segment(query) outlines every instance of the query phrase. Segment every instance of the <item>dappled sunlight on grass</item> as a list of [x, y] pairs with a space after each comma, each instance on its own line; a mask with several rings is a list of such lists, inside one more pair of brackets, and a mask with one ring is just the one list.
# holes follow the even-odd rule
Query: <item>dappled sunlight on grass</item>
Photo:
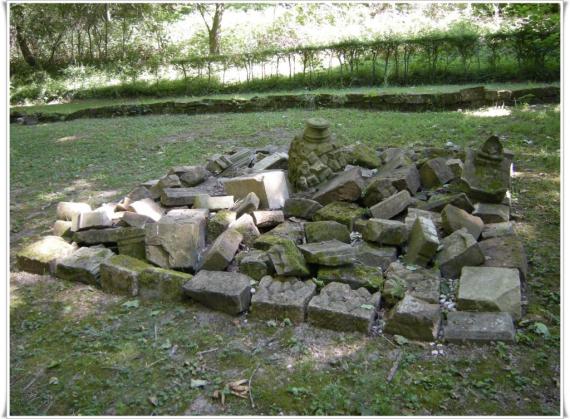
[[467, 111], [464, 113], [471, 116], [480, 117], [498, 117], [509, 116], [512, 112], [510, 108], [506, 107], [487, 107], [489, 108], [484, 108], [474, 111]]
[[77, 135], [70, 135], [72, 136], [67, 136], [56, 139], [55, 142], [58, 143], [73, 141], [80, 140], [84, 138], [83, 136]]

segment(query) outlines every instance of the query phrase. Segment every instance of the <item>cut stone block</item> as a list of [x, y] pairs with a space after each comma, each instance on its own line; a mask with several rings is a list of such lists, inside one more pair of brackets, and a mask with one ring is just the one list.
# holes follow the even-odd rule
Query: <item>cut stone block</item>
[[250, 214], [259, 208], [260, 200], [254, 192], [250, 192], [246, 197], [240, 200], [235, 203], [233, 209], [236, 213], [238, 218], [239, 217], [244, 214]]
[[482, 240], [500, 237], [510, 236], [514, 236], [516, 233], [514, 229], [514, 226], [512, 222], [502, 222], [500, 223], [496, 223], [486, 224], [483, 229], [481, 236]]
[[255, 240], [254, 247], [261, 250], [268, 250], [273, 245], [279, 243], [281, 238], [284, 238], [292, 241], [296, 244], [300, 244], [303, 243], [305, 236], [303, 225], [300, 223], [296, 223], [288, 221], [280, 224], [268, 232], [262, 235]]
[[275, 169], [286, 169], [288, 164], [288, 154], [283, 152], [278, 152], [270, 155], [264, 158], [253, 165], [253, 170], [257, 171], [261, 171]]
[[454, 178], [459, 178], [462, 176], [463, 168], [463, 161], [459, 159], [450, 159], [446, 161], [446, 165], [449, 167], [452, 172], [454, 176]]
[[142, 260], [146, 260], [146, 233], [144, 228], [131, 228], [134, 230], [129, 233], [124, 235], [118, 238], [117, 243], [117, 247], [120, 255], [125, 255]]
[[251, 315], [254, 318], [269, 320], [277, 319], [280, 320], [287, 318], [294, 323], [300, 323], [304, 321], [306, 316], [307, 306], [310, 300], [315, 294], [316, 290], [316, 286], [313, 281], [308, 281], [304, 282], [295, 278], [275, 279], [269, 276], [264, 276], [256, 289], [256, 293], [252, 296]]
[[56, 220], [53, 226], [52, 231], [54, 236], [65, 237], [70, 237], [72, 234], [71, 228], [72, 224], [72, 222], [70, 221]]
[[93, 211], [89, 212], [77, 213], [73, 215], [71, 231], [75, 232], [88, 229], [98, 228], [102, 228], [111, 227], [113, 224], [112, 220], [107, 211]]
[[442, 224], [443, 228], [447, 234], [450, 234], [457, 230], [464, 228], [477, 240], [482, 232], [485, 223], [478, 216], [472, 215], [465, 211], [452, 205], [447, 205], [442, 211]]
[[375, 218], [390, 219], [394, 217], [405, 210], [411, 203], [411, 197], [410, 193], [406, 190], [401, 191], [394, 195], [375, 205], [370, 208], [371, 215]]
[[309, 222], [304, 224], [304, 227], [307, 243], [327, 241], [335, 239], [346, 243], [350, 243], [350, 234], [348, 229], [346, 226], [335, 221], [319, 221], [315, 222]]
[[173, 167], [170, 172], [177, 175], [183, 185], [190, 187], [196, 186], [202, 183], [209, 174], [205, 167], [201, 166], [179, 166], [177, 167]]
[[485, 260], [482, 266], [487, 267], [492, 267], [515, 268], [519, 270], [522, 279], [526, 280], [528, 268], [528, 263], [526, 253], [522, 242], [516, 235], [499, 237], [481, 241], [479, 246], [485, 258]]
[[111, 228], [87, 230], [76, 232], [73, 236], [73, 240], [81, 245], [92, 246], [92, 245], [103, 244], [112, 246], [120, 241], [118, 240], [141, 236], [143, 229], [135, 227], [122, 227], [118, 228]]
[[355, 261], [366, 266], [377, 267], [381, 267], [384, 272], [391, 263], [397, 260], [398, 252], [397, 247], [380, 247], [370, 243], [362, 242], [355, 246]]
[[284, 207], [284, 213], [286, 217], [296, 217], [305, 219], [312, 220], [315, 213], [324, 207], [319, 203], [310, 199], [300, 198], [290, 198], [286, 200]]
[[225, 210], [221, 210], [211, 217], [209, 219], [207, 228], [208, 240], [214, 240], [233, 223], [236, 219], [236, 213], [232, 211]]
[[230, 224], [229, 228], [234, 229], [241, 233], [243, 237], [243, 242], [246, 246], [251, 247], [256, 240], [261, 234], [258, 229], [251, 215], [247, 214], [244, 214], [235, 221]]
[[256, 174], [243, 176], [224, 180], [223, 182], [226, 193], [233, 195], [237, 199], [243, 199], [249, 192], [253, 192], [260, 198], [260, 207], [266, 209], [282, 209], [289, 196], [289, 192], [287, 182], [287, 178], [285, 172], [278, 170], [261, 172]]
[[155, 264], [164, 268], [197, 268], [199, 255], [205, 246], [206, 219], [203, 212], [196, 212], [185, 217], [179, 217], [168, 215], [164, 216], [159, 222], [145, 225], [146, 238], [146, 259]]
[[74, 215], [86, 212], [92, 212], [91, 206], [85, 203], [67, 202], [59, 202], [57, 206], [56, 213], [58, 220], [68, 221], [72, 220]]
[[134, 212], [138, 214], [146, 216], [155, 221], [159, 221], [164, 213], [163, 208], [153, 200], [149, 198], [147, 198], [131, 203], [129, 209]]
[[122, 223], [127, 225], [127, 226], [143, 228], [146, 224], [154, 222], [154, 220], [148, 216], [127, 211], [124, 214], [122, 218]]
[[309, 272], [303, 255], [293, 241], [281, 237], [273, 236], [277, 239], [276, 243], [271, 246], [268, 254], [277, 274], [281, 276], [294, 276], [301, 277], [308, 276]]
[[314, 200], [324, 205], [338, 201], [345, 201], [352, 202], [360, 199], [365, 183], [362, 175], [361, 168], [356, 168], [337, 175], [318, 188], [317, 192], [313, 197]]
[[236, 258], [238, 261], [239, 267], [239, 271], [255, 280], [259, 280], [265, 276], [270, 275], [273, 271], [273, 266], [267, 253], [260, 250], [251, 250], [247, 252], [240, 252]]
[[440, 212], [447, 205], [452, 205], [468, 212], [469, 213], [473, 213], [474, 207], [471, 201], [465, 193], [456, 193], [454, 194], [436, 194], [432, 195], [428, 201], [421, 204], [421, 209], [429, 211]]
[[380, 300], [380, 293], [369, 294], [371, 293], [363, 287], [356, 290], [352, 290], [349, 285], [334, 282], [327, 285], [321, 290], [320, 294], [312, 298], [308, 306], [308, 322], [315, 326], [330, 329], [349, 332], [356, 331], [361, 332], [366, 334], [370, 333], [372, 325], [376, 315]]
[[387, 317], [384, 332], [389, 334], [400, 335], [413, 340], [426, 341], [432, 341], [437, 339], [440, 320], [440, 308], [438, 304], [430, 304], [407, 294], [389, 313]]
[[420, 168], [419, 171], [422, 185], [427, 188], [432, 188], [444, 185], [450, 181], [455, 177], [453, 173], [446, 163], [446, 159], [442, 157], [437, 157], [426, 161]]
[[212, 271], [224, 271], [233, 259], [244, 237], [237, 231], [233, 229], [228, 229], [221, 234], [213, 243], [208, 251], [204, 254], [201, 269]]
[[329, 267], [319, 267], [317, 278], [326, 283], [336, 282], [348, 284], [353, 289], [357, 289], [363, 287], [373, 292], [382, 290], [384, 282], [384, 278], [380, 267], [374, 267], [358, 264], [351, 266]]
[[41, 275], [54, 273], [57, 259], [67, 257], [76, 250], [76, 246], [68, 243], [62, 238], [58, 236], [46, 236], [22, 249], [16, 256], [17, 265], [20, 270]]
[[193, 208], [200, 209], [207, 209], [211, 211], [215, 211], [227, 209], [231, 209], [234, 205], [234, 196], [210, 196], [206, 194], [199, 194], [194, 198]]
[[335, 240], [331, 240], [326, 242], [312, 243], [298, 246], [306, 260], [309, 263], [327, 266], [340, 266], [354, 263], [355, 253], [355, 249], [348, 244]]
[[165, 188], [176, 188], [183, 187], [178, 176], [174, 174], [170, 174], [159, 179], [157, 183], [150, 188], [149, 191], [152, 195], [153, 198], [160, 196], [162, 192]]
[[336, 221], [348, 227], [351, 232], [355, 221], [362, 218], [367, 214], [367, 210], [353, 203], [343, 202], [333, 202], [318, 210], [313, 217], [313, 221], [322, 221], [329, 220]]
[[441, 276], [437, 268], [430, 269], [414, 266], [407, 266], [398, 261], [391, 264], [385, 272], [386, 282], [391, 281], [401, 282], [404, 287], [404, 291], [414, 297], [433, 304], [437, 304], [439, 300]]
[[516, 333], [511, 315], [505, 312], [491, 313], [484, 313], [464, 312], [456, 311], [447, 314], [447, 321], [444, 327], [444, 339], [449, 342], [459, 343], [470, 342], [482, 342], [497, 341], [514, 342]]
[[349, 163], [370, 169], [376, 169], [382, 164], [381, 160], [374, 149], [368, 145], [364, 144], [357, 143], [344, 148], [347, 153], [348, 157], [347, 159]]
[[397, 193], [398, 191], [393, 185], [391, 180], [386, 178], [374, 178], [366, 187], [363, 192], [363, 201], [366, 206], [370, 207], [384, 200]]
[[498, 204], [477, 203], [473, 212], [473, 214], [481, 218], [485, 224], [508, 222], [510, 217], [510, 207], [506, 205]]
[[410, 233], [408, 248], [405, 259], [408, 263], [423, 266], [427, 266], [435, 255], [439, 246], [439, 239], [435, 225], [430, 219], [422, 217], [417, 217]]
[[194, 205], [195, 199], [200, 194], [193, 188], [164, 188], [161, 192], [160, 196], [161, 204], [168, 207], [177, 206], [190, 206]]
[[190, 297], [194, 300], [206, 306], [232, 315], [236, 315], [247, 310], [249, 306], [251, 298], [251, 287], [250, 283], [251, 279], [247, 276], [239, 273], [202, 270], [190, 280], [184, 284], [183, 289], [184, 294]]
[[147, 198], [153, 198], [153, 196], [147, 188], [143, 186], [139, 186], [135, 188], [124, 197], [118, 205], [119, 209], [124, 210], [128, 210], [131, 204], [131, 203]]
[[519, 273], [517, 269], [486, 267], [464, 267], [461, 273], [459, 284], [457, 299], [457, 306], [459, 310], [464, 311], [491, 312], [509, 312], [515, 321], [521, 318], [521, 285]]
[[417, 218], [420, 217], [427, 218], [431, 220], [435, 226], [437, 231], [442, 228], [442, 221], [441, 214], [431, 211], [424, 210], [416, 208], [408, 208], [406, 217], [404, 221], [410, 233]]
[[111, 250], [105, 248], [87, 247], [82, 247], [69, 255], [56, 261], [55, 277], [62, 279], [80, 282], [90, 285], [100, 285], [100, 265], [107, 260], [111, 258], [114, 254]]
[[404, 223], [397, 221], [373, 218], [366, 221], [366, 225], [362, 234], [364, 239], [368, 241], [377, 243], [381, 245], [388, 245], [399, 246], [405, 243], [408, 237], [408, 233]]
[[421, 187], [420, 175], [418, 170], [415, 165], [411, 164], [391, 170], [384, 169], [379, 173], [378, 177], [389, 180], [398, 191], [406, 190], [412, 194], [415, 194]]
[[100, 270], [100, 274], [101, 286], [103, 290], [108, 293], [132, 296], [137, 296], [139, 291], [138, 280], [139, 275], [144, 269], [151, 268], [152, 266], [138, 259], [123, 255], [115, 255], [101, 263]]
[[254, 221], [258, 228], [266, 229], [272, 228], [284, 222], [285, 220], [283, 211], [279, 210], [275, 210], [271, 211], [253, 211], [253, 214], [252, 214]]
[[156, 267], [152, 267], [144, 270], [139, 274], [138, 279], [139, 291], [138, 295], [141, 299], [146, 300], [175, 301], [180, 301], [183, 297], [183, 285], [192, 279], [192, 275], [172, 270], [169, 270]]
[[465, 228], [456, 231], [441, 241], [441, 249], [436, 256], [436, 262], [439, 266], [442, 274], [445, 278], [456, 278], [460, 275], [462, 267], [469, 266], [477, 266], [482, 265], [485, 261], [484, 255], [479, 245], [472, 235], [467, 232]]

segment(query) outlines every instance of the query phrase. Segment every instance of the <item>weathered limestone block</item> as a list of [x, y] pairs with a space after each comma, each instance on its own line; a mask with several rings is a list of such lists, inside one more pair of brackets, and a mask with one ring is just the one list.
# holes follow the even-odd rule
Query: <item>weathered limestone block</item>
[[394, 195], [371, 207], [370, 210], [371, 213], [374, 218], [390, 219], [394, 217], [405, 210], [411, 203], [411, 198], [410, 194], [407, 190], [403, 190]]
[[407, 214], [404, 222], [409, 232], [411, 231], [415, 222], [417, 218], [421, 217], [426, 218], [431, 220], [438, 231], [438, 235], [439, 237], [439, 232], [442, 228], [442, 219], [441, 214], [431, 211], [408, 207]]
[[233, 196], [212, 196], [205, 194], [198, 194], [194, 199], [193, 208], [198, 209], [207, 209], [211, 211], [226, 210], [233, 208], [235, 202]]
[[59, 202], [56, 209], [57, 220], [70, 221], [73, 219], [73, 216], [84, 212], [92, 212], [91, 206], [85, 203], [67, 202]]
[[526, 280], [528, 268], [528, 263], [526, 253], [522, 242], [516, 235], [499, 237], [481, 241], [479, 246], [485, 258], [485, 260], [482, 266], [487, 267], [492, 267], [515, 268], [519, 270], [522, 279]]
[[253, 211], [252, 215], [255, 223], [257, 227], [263, 229], [267, 229], [272, 228], [284, 222], [285, 220], [283, 211], [279, 210], [273, 210], [269, 211]]
[[481, 234], [484, 227], [484, 222], [478, 216], [472, 215], [465, 211], [452, 205], [446, 205], [442, 211], [442, 222], [443, 228], [447, 234], [450, 234], [457, 230], [464, 228], [477, 240]]
[[408, 240], [408, 233], [404, 223], [397, 221], [373, 218], [366, 221], [366, 225], [362, 234], [364, 239], [368, 241], [377, 243], [381, 245], [398, 246], [402, 245]]
[[453, 173], [446, 163], [446, 159], [442, 157], [429, 159], [420, 167], [419, 171], [422, 185], [427, 188], [432, 188], [444, 185], [450, 181], [455, 177]]
[[286, 217], [296, 217], [305, 219], [312, 220], [315, 213], [324, 207], [319, 203], [310, 199], [302, 198], [290, 198], [286, 200], [284, 208], [284, 213]]
[[304, 190], [317, 185], [331, 178], [334, 172], [339, 172], [347, 165], [346, 154], [337, 145], [332, 142], [329, 128], [330, 126], [329, 122], [321, 118], [312, 118], [306, 121], [305, 129], [302, 135], [297, 135], [291, 143], [289, 151], [289, 157], [288, 174], [289, 180], [295, 189], [300, 190]]
[[214, 215], [209, 218], [208, 223], [207, 230], [207, 234], [208, 240], [214, 240], [233, 223], [236, 219], [236, 213], [232, 211], [225, 210], [221, 210]]
[[363, 192], [363, 201], [366, 206], [370, 207], [384, 200], [397, 193], [398, 191], [393, 185], [391, 180], [384, 178], [374, 178], [366, 187]]
[[406, 165], [392, 169], [387, 165], [380, 170], [377, 177], [380, 178], [389, 180], [398, 191], [406, 190], [412, 194], [414, 194], [420, 189], [421, 185], [420, 174], [416, 166], [407, 161]]
[[287, 169], [288, 165], [288, 154], [283, 152], [276, 152], [264, 158], [253, 165], [253, 170], [258, 171], [270, 170], [277, 169]]
[[508, 222], [510, 217], [510, 207], [506, 205], [498, 204], [476, 203], [474, 209], [473, 214], [481, 218], [485, 224]]
[[373, 148], [365, 144], [357, 143], [345, 147], [342, 149], [346, 154], [348, 163], [370, 169], [375, 169], [379, 167], [382, 163], [381, 159]]
[[400, 335], [410, 339], [424, 341], [432, 341], [437, 339], [440, 320], [440, 309], [438, 304], [430, 304], [414, 297], [408, 294], [390, 311], [387, 317], [384, 332], [389, 334]]
[[125, 234], [120, 236], [117, 240], [117, 247], [120, 255], [125, 255], [142, 260], [146, 260], [146, 233], [144, 228], [137, 228], [133, 227]]
[[365, 183], [362, 174], [361, 169], [357, 167], [351, 170], [343, 172], [335, 176], [324, 184], [318, 187], [318, 191], [314, 194], [312, 199], [324, 205], [337, 201], [344, 201], [353, 202], [360, 199]]
[[153, 219], [145, 215], [139, 214], [132, 212], [128, 211], [123, 214], [122, 221], [123, 225], [126, 225], [132, 227], [145, 228], [143, 227], [148, 223], [156, 222]]
[[491, 312], [509, 312], [515, 321], [521, 318], [521, 283], [519, 273], [516, 269], [488, 267], [466, 267], [462, 269], [457, 298], [457, 305], [459, 310], [464, 311]]
[[213, 243], [203, 256], [201, 269], [212, 271], [224, 271], [233, 259], [244, 237], [236, 229], [228, 229], [221, 234]]
[[73, 234], [73, 240], [81, 245], [85, 245], [90, 246], [99, 244], [114, 245], [121, 239], [136, 237], [141, 234], [141, 229], [136, 227], [122, 227], [118, 228], [114, 228], [96, 229], [80, 231]]
[[483, 229], [481, 236], [482, 240], [484, 240], [499, 237], [510, 236], [514, 236], [516, 233], [514, 229], [514, 226], [512, 222], [502, 222], [496, 223], [486, 224]]
[[113, 224], [112, 220], [107, 211], [92, 211], [79, 213], [74, 214], [72, 220], [72, 225], [71, 230], [75, 232], [88, 229], [98, 228], [102, 228], [111, 227]]
[[241, 233], [243, 237], [243, 242], [247, 247], [252, 247], [257, 238], [261, 235], [251, 215], [247, 214], [244, 214], [235, 221], [230, 224], [229, 228], [234, 229]]
[[238, 218], [239, 217], [244, 214], [250, 214], [259, 208], [260, 202], [259, 198], [257, 196], [254, 192], [251, 192], [245, 196], [247, 197], [237, 201], [232, 209], [232, 210], [236, 212]]
[[367, 210], [353, 203], [343, 202], [334, 202], [327, 205], [316, 212], [313, 217], [313, 221], [324, 221], [329, 220], [336, 221], [347, 226], [351, 231], [355, 221], [362, 218], [367, 214]]
[[139, 291], [138, 295], [142, 300], [179, 301], [183, 298], [183, 285], [192, 279], [192, 275], [186, 273], [154, 267], [150, 267], [139, 273], [138, 280]]
[[477, 151], [473, 150], [467, 150], [462, 176], [461, 178], [463, 190], [474, 200], [499, 204], [503, 201], [506, 192], [510, 186], [510, 171], [512, 159], [506, 156], [501, 142], [497, 136], [491, 136]]
[[287, 318], [294, 323], [300, 323], [304, 321], [306, 317], [307, 306], [311, 298], [315, 295], [316, 289], [316, 285], [311, 281], [304, 282], [295, 278], [275, 279], [269, 276], [263, 277], [252, 298], [251, 311], [251, 316], [255, 318], [269, 320], [276, 319], [281, 320]]
[[318, 221], [314, 222], [309, 222], [304, 224], [304, 228], [306, 239], [308, 243], [326, 241], [335, 239], [346, 243], [350, 243], [350, 234], [348, 229], [346, 226], [335, 221]]
[[429, 218], [417, 217], [415, 221], [410, 233], [408, 248], [405, 259], [408, 263], [423, 266], [427, 266], [435, 255], [439, 246], [439, 239], [435, 225]]
[[450, 159], [446, 161], [446, 164], [452, 172], [454, 176], [454, 179], [459, 178], [462, 176], [463, 168], [463, 161], [459, 159]]
[[436, 262], [439, 265], [442, 275], [447, 278], [456, 278], [460, 275], [462, 267], [469, 266], [477, 266], [482, 265], [485, 261], [484, 255], [479, 245], [472, 235], [468, 233], [466, 229], [462, 229], [456, 231], [441, 241], [442, 249], [436, 254]]
[[273, 273], [274, 269], [267, 252], [259, 250], [251, 250], [246, 252], [245, 251], [241, 252], [236, 256], [239, 266], [239, 271], [255, 280], [259, 280], [265, 276]]
[[138, 186], [129, 192], [121, 201], [118, 205], [119, 209], [128, 210], [130, 205], [134, 202], [147, 198], [151, 198], [152, 199], [156, 197], [151, 193], [147, 187], [143, 186]]
[[386, 281], [392, 281], [401, 282], [404, 287], [404, 291], [414, 297], [436, 305], [439, 301], [440, 289], [440, 284], [441, 276], [437, 268], [431, 269], [427, 269], [422, 267], [412, 266], [414, 267], [407, 266], [397, 260], [391, 264], [385, 272]]
[[206, 178], [209, 174], [205, 167], [201, 166], [178, 166], [171, 169], [171, 174], [176, 174], [179, 178], [182, 184], [189, 187], [193, 187], [198, 185], [202, 183]]
[[129, 209], [134, 212], [138, 214], [146, 216], [155, 221], [159, 221], [163, 215], [164, 211], [160, 205], [150, 198], [146, 198], [141, 200], [131, 203]]
[[348, 284], [353, 289], [357, 289], [363, 287], [372, 292], [378, 291], [382, 291], [384, 280], [381, 267], [374, 267], [358, 264], [353, 265], [336, 267], [327, 267], [321, 266], [318, 270], [317, 279], [325, 282], [326, 283], [336, 282]]
[[67, 256], [61, 258], [56, 261], [55, 277], [62, 279], [80, 282], [90, 285], [100, 285], [100, 265], [107, 260], [111, 258], [114, 254], [111, 250], [105, 248], [89, 247], [82, 247]]
[[123, 255], [115, 255], [101, 263], [100, 270], [101, 287], [106, 293], [119, 294], [131, 296], [137, 296], [139, 291], [138, 280], [139, 275], [144, 269], [151, 268], [152, 266], [138, 259]]
[[397, 260], [398, 252], [397, 247], [382, 247], [363, 241], [355, 246], [355, 261], [361, 264], [372, 267], [380, 267], [384, 272], [391, 263]]
[[20, 270], [41, 275], [52, 273], [53, 274], [55, 270], [55, 266], [57, 259], [66, 257], [71, 254], [76, 250], [76, 246], [70, 244], [62, 238], [58, 236], [46, 236], [22, 249], [16, 256], [17, 265]]
[[65, 237], [70, 237], [72, 234], [71, 227], [73, 222], [69, 221], [57, 220], [54, 223], [52, 230], [54, 236]]
[[273, 170], [269, 171], [261, 172], [255, 174], [226, 179], [223, 182], [225, 192], [232, 195], [237, 199], [244, 199], [250, 192], [254, 192], [260, 200], [260, 208], [267, 209], [281, 209], [289, 197], [289, 192], [285, 172], [278, 170]]
[[376, 315], [380, 300], [380, 292], [372, 294], [364, 288], [360, 288], [356, 290], [352, 290], [348, 284], [343, 284], [334, 282], [327, 285], [321, 290], [320, 294], [312, 298], [308, 306], [308, 322], [315, 326], [340, 331], [358, 331], [366, 334], [370, 333], [372, 325]]
[[354, 248], [348, 244], [335, 240], [331, 240], [326, 242], [312, 243], [298, 246], [306, 260], [309, 263], [327, 266], [340, 266], [354, 263], [355, 252]]
[[261, 250], [268, 250], [272, 245], [277, 244], [283, 239], [287, 239], [292, 241], [296, 244], [300, 244], [303, 243], [305, 236], [303, 225], [301, 223], [297, 223], [286, 221], [256, 239], [253, 245], [254, 248]]
[[275, 244], [270, 247], [268, 254], [277, 274], [281, 276], [287, 276], [304, 277], [309, 275], [309, 270], [307, 266], [303, 255], [292, 240], [276, 236], [272, 236], [277, 239]]
[[466, 194], [461, 192], [462, 193], [448, 194], [433, 194], [427, 202], [422, 202], [419, 208], [425, 210], [429, 211], [440, 212], [444, 207], [448, 205], [452, 205], [468, 212], [469, 213], [473, 213], [474, 207], [472, 203]]
[[197, 211], [190, 215], [178, 217], [169, 215], [164, 216], [159, 222], [145, 225], [146, 239], [146, 258], [151, 262], [163, 268], [188, 268], [197, 269], [199, 256], [205, 246], [206, 218], [203, 212]]
[[447, 314], [447, 321], [444, 327], [444, 339], [449, 342], [457, 343], [472, 342], [484, 342], [497, 341], [514, 342], [516, 333], [511, 315], [505, 312], [492, 313], [472, 312], [451, 312]]
[[157, 183], [150, 187], [149, 191], [153, 197], [151, 198], [159, 197], [165, 188], [178, 188], [183, 186], [178, 176], [174, 174], [170, 174], [163, 177], [159, 179]]
[[202, 270], [183, 285], [183, 291], [185, 295], [202, 304], [215, 310], [221, 311], [232, 315], [236, 315], [247, 310], [249, 306], [251, 298], [251, 287], [250, 283], [251, 279], [247, 276], [239, 273]]
[[164, 188], [161, 192], [160, 196], [160, 200], [162, 205], [167, 207], [178, 206], [192, 206], [194, 203], [197, 196], [200, 195], [194, 188]]

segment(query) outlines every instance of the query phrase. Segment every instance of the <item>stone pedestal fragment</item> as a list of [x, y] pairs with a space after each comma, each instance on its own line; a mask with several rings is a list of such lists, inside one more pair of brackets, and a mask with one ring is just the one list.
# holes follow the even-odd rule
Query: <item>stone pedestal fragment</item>
[[251, 215], [247, 214], [244, 214], [235, 221], [230, 224], [229, 228], [237, 231], [242, 234], [243, 238], [243, 242], [246, 246], [251, 247], [256, 240], [261, 234], [258, 229]]
[[513, 236], [516, 234], [514, 228], [513, 222], [501, 222], [497, 223], [486, 224], [483, 229], [481, 236], [482, 240], [494, 238], [498, 237]]
[[71, 228], [72, 224], [72, 222], [70, 221], [56, 220], [54, 224], [52, 229], [53, 235], [61, 237], [70, 237], [72, 234]]
[[391, 263], [397, 260], [398, 252], [397, 247], [382, 247], [366, 242], [361, 242], [355, 246], [355, 261], [363, 265], [382, 268], [382, 271], [385, 271]]
[[384, 332], [395, 335], [400, 335], [413, 340], [426, 341], [432, 341], [437, 339], [440, 320], [440, 309], [438, 304], [430, 304], [407, 294], [389, 313], [387, 317]]
[[429, 218], [418, 217], [415, 221], [410, 233], [408, 247], [405, 259], [408, 263], [423, 266], [427, 266], [435, 255], [439, 246], [439, 240], [436, 228], [433, 222]]
[[398, 261], [391, 264], [385, 272], [386, 284], [389, 280], [399, 282], [404, 286], [404, 291], [414, 297], [432, 304], [437, 304], [439, 300], [440, 290], [440, 283], [441, 277], [437, 268], [431, 269], [427, 269], [422, 267], [412, 266], [407, 266]]
[[160, 196], [160, 200], [162, 205], [167, 207], [178, 206], [193, 206], [195, 199], [199, 194], [194, 188], [164, 188], [161, 192]]
[[260, 202], [259, 198], [257, 196], [254, 192], [250, 192], [246, 197], [236, 202], [232, 210], [236, 212], [238, 218], [239, 217], [244, 214], [250, 214], [259, 208]]
[[444, 340], [455, 343], [500, 341], [511, 342], [515, 342], [515, 329], [513, 324], [513, 320], [510, 314], [505, 312], [491, 313], [462, 312], [458, 311], [448, 313], [446, 323], [444, 327]]
[[317, 279], [326, 283], [336, 282], [348, 284], [353, 289], [357, 289], [363, 287], [372, 292], [381, 291], [384, 283], [384, 279], [381, 267], [375, 267], [358, 264], [353, 265], [334, 267], [319, 267]]
[[209, 218], [208, 223], [207, 230], [207, 234], [208, 240], [214, 240], [224, 231], [228, 228], [230, 224], [236, 220], [236, 213], [232, 211], [225, 210], [221, 210], [214, 215]]
[[174, 167], [170, 170], [171, 174], [176, 174], [179, 178], [181, 182], [184, 186], [192, 187], [201, 184], [209, 174], [205, 167], [201, 166], [178, 166]]
[[253, 169], [256, 171], [260, 171], [276, 169], [287, 169], [288, 165], [288, 154], [283, 152], [278, 152], [270, 155], [264, 158], [253, 165]]
[[244, 199], [250, 192], [254, 192], [260, 199], [260, 208], [267, 209], [281, 209], [289, 197], [289, 193], [286, 176], [284, 172], [279, 170], [272, 170], [255, 174], [226, 179], [223, 181], [225, 192], [232, 195], [237, 199]]
[[102, 228], [111, 227], [113, 224], [112, 220], [107, 211], [91, 211], [87, 212], [77, 213], [73, 215], [71, 230], [75, 232], [82, 230], [90, 229], [95, 228]]
[[397, 193], [398, 191], [392, 184], [391, 180], [384, 178], [374, 178], [366, 187], [363, 192], [363, 201], [366, 206], [370, 207], [384, 200]]
[[440, 213], [409, 207], [408, 210], [404, 223], [405, 223], [407, 228], [410, 233], [417, 218], [421, 217], [426, 218], [431, 220], [436, 228], [438, 230], [442, 229], [442, 218]]
[[474, 207], [471, 201], [465, 193], [456, 193], [454, 194], [436, 194], [432, 195], [428, 201], [421, 203], [420, 208], [424, 210], [431, 211], [439, 212], [447, 205], [452, 205], [468, 212], [469, 213], [473, 213]]
[[263, 229], [267, 229], [272, 228], [284, 222], [285, 220], [283, 211], [277, 210], [271, 211], [253, 211], [252, 215], [255, 223], [258, 228]]
[[58, 236], [47, 236], [27, 246], [17, 253], [16, 258], [17, 264], [19, 269], [24, 271], [41, 275], [54, 273], [57, 259], [66, 257], [71, 254], [76, 250], [76, 246], [68, 243], [62, 238]]
[[280, 320], [287, 318], [294, 323], [300, 323], [305, 320], [307, 307], [310, 300], [315, 294], [316, 286], [312, 281], [303, 282], [295, 278], [279, 279], [274, 279], [269, 276], [264, 276], [256, 289], [256, 293], [253, 295], [251, 303], [251, 316], [255, 318], [269, 320], [275, 319]]

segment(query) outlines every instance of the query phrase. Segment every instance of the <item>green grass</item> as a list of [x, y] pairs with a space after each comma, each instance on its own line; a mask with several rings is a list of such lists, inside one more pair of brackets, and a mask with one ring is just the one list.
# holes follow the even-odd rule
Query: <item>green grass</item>
[[[231, 98], [242, 99], [248, 99], [255, 96], [271, 96], [279, 93], [254, 92], [256, 93], [218, 94], [203, 96], [180, 96], [155, 98], [143, 97], [135, 99], [131, 98], [113, 99], [94, 99], [76, 100], [66, 103], [46, 105], [12, 106], [10, 111], [19, 111], [29, 113], [39, 112], [46, 113], [59, 113], [68, 114], [79, 110], [113, 105], [134, 104], [144, 104], [170, 101], [183, 102], [205, 99], [227, 99]], [[484, 85], [489, 89], [506, 89], [513, 90], [547, 86], [558, 86], [560, 83], [539, 83], [530, 82], [526, 83], [498, 83], [488, 84], [484, 83], [456, 85], [422, 85], [414, 87], [364, 87], [341, 89], [324, 88], [309, 90], [304, 89], [283, 92], [283, 94], [325, 93], [332, 94], [365, 93], [401, 94], [416, 93], [438, 93], [453, 92], [463, 88]]]
[[[11, 281], [10, 354], [11, 414], [24, 415], [103, 415], [250, 414], [487, 415], [559, 415], [560, 349], [560, 106], [550, 105], [536, 107], [521, 107], [504, 116], [484, 117], [458, 112], [422, 113], [365, 112], [356, 110], [285, 111], [279, 112], [80, 120], [32, 126], [10, 125], [11, 256], [24, 243], [49, 233], [58, 200], [76, 199], [96, 204], [117, 199], [140, 182], [163, 175], [173, 165], [204, 162], [207, 155], [238, 145], [286, 144], [311, 115], [333, 120], [332, 129], [341, 143], [363, 142], [375, 146], [396, 145], [441, 146], [449, 140], [464, 146], [476, 146], [492, 132], [505, 136], [505, 145], [515, 152], [514, 211], [522, 216], [516, 227], [527, 248], [530, 264], [527, 283], [528, 313], [519, 329], [517, 345], [444, 346], [445, 356], [431, 356], [432, 347], [411, 344], [400, 347], [381, 337], [369, 338], [354, 334], [336, 333], [309, 327], [270, 326], [262, 322], [233, 323], [232, 318], [189, 303], [176, 306], [145, 302], [132, 309], [122, 305], [128, 299], [107, 295], [91, 288], [51, 279], [14, 274]], [[248, 400], [228, 395], [224, 407], [209, 396], [233, 380], [248, 379], [255, 370], [252, 382], [255, 409]], [[386, 379], [399, 350], [404, 352], [399, 368], [391, 384]], [[550, 337], [540, 336], [533, 327], [537, 321], [548, 325]], [[191, 379], [209, 381], [205, 388], [192, 388]]]

